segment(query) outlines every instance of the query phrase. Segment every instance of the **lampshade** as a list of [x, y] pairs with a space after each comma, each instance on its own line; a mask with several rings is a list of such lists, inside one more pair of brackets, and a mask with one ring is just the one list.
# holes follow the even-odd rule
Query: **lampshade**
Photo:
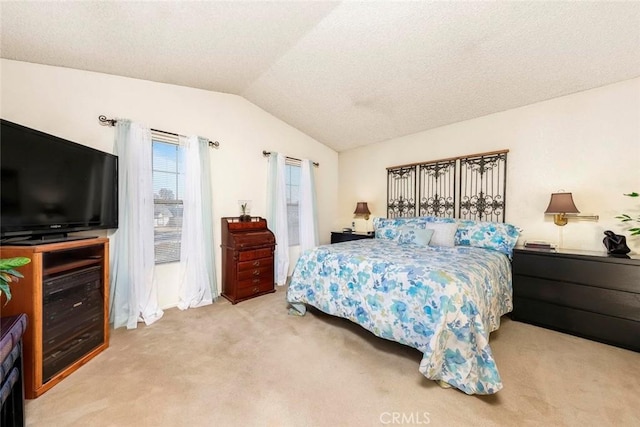
[[572, 194], [564, 192], [562, 193], [552, 193], [550, 201], [545, 214], [554, 214], [554, 223], [559, 226], [563, 226], [567, 224], [568, 220], [565, 214], [570, 213], [580, 213], [573, 201]]
[[548, 206], [544, 214], [555, 214], [576, 213], [580, 213], [575, 204], [572, 197], [572, 193], [552, 193], [550, 201]]
[[357, 202], [357, 204], [356, 208], [354, 212], [354, 215], [359, 216], [364, 216], [366, 220], [367, 219], [368, 219], [371, 212], [370, 211], [368, 207], [367, 202]]

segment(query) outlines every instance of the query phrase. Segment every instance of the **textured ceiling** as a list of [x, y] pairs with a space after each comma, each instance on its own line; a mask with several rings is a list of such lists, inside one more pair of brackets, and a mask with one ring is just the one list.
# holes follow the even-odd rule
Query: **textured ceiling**
[[0, 3], [1, 34], [0, 55], [8, 59], [101, 72], [240, 95], [326, 145], [340, 151], [640, 76], [640, 2], [239, 2], [4, 2]]

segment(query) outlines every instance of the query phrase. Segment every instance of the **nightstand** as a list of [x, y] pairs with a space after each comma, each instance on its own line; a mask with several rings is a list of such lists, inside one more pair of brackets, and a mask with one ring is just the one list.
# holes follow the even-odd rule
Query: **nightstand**
[[371, 239], [375, 237], [374, 232], [361, 233], [359, 232], [331, 232], [331, 244], [337, 243], [354, 240], [367, 239]]
[[515, 248], [513, 256], [513, 319], [640, 352], [640, 257], [621, 258], [609, 256], [605, 253], [574, 250], [563, 250], [555, 251]]

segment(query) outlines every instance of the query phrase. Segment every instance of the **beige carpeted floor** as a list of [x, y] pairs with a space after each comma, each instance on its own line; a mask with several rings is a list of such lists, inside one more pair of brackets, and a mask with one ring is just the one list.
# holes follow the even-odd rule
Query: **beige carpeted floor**
[[39, 398], [27, 402], [26, 414], [28, 426], [371, 426], [382, 425], [493, 426], [539, 425], [567, 426], [640, 425], [640, 354], [517, 322], [504, 318], [501, 328], [492, 335], [492, 347], [505, 387], [494, 396], [469, 396], [453, 389], [443, 389], [417, 372], [421, 354], [416, 350], [376, 337], [348, 321], [312, 311], [304, 317], [288, 316], [283, 288], [276, 293], [233, 305], [221, 299], [211, 306], [183, 311], [171, 308], [157, 324], [130, 331], [120, 329], [112, 332], [110, 348]]

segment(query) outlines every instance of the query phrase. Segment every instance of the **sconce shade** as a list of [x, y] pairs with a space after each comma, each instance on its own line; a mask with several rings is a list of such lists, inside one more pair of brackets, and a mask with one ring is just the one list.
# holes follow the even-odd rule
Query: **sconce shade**
[[557, 214], [576, 213], [580, 213], [575, 204], [572, 197], [572, 193], [552, 193], [550, 201], [548, 206], [544, 214]]
[[354, 212], [354, 215], [359, 216], [364, 216], [367, 220], [371, 212], [368, 207], [367, 202], [357, 202], [357, 204], [356, 208]]

